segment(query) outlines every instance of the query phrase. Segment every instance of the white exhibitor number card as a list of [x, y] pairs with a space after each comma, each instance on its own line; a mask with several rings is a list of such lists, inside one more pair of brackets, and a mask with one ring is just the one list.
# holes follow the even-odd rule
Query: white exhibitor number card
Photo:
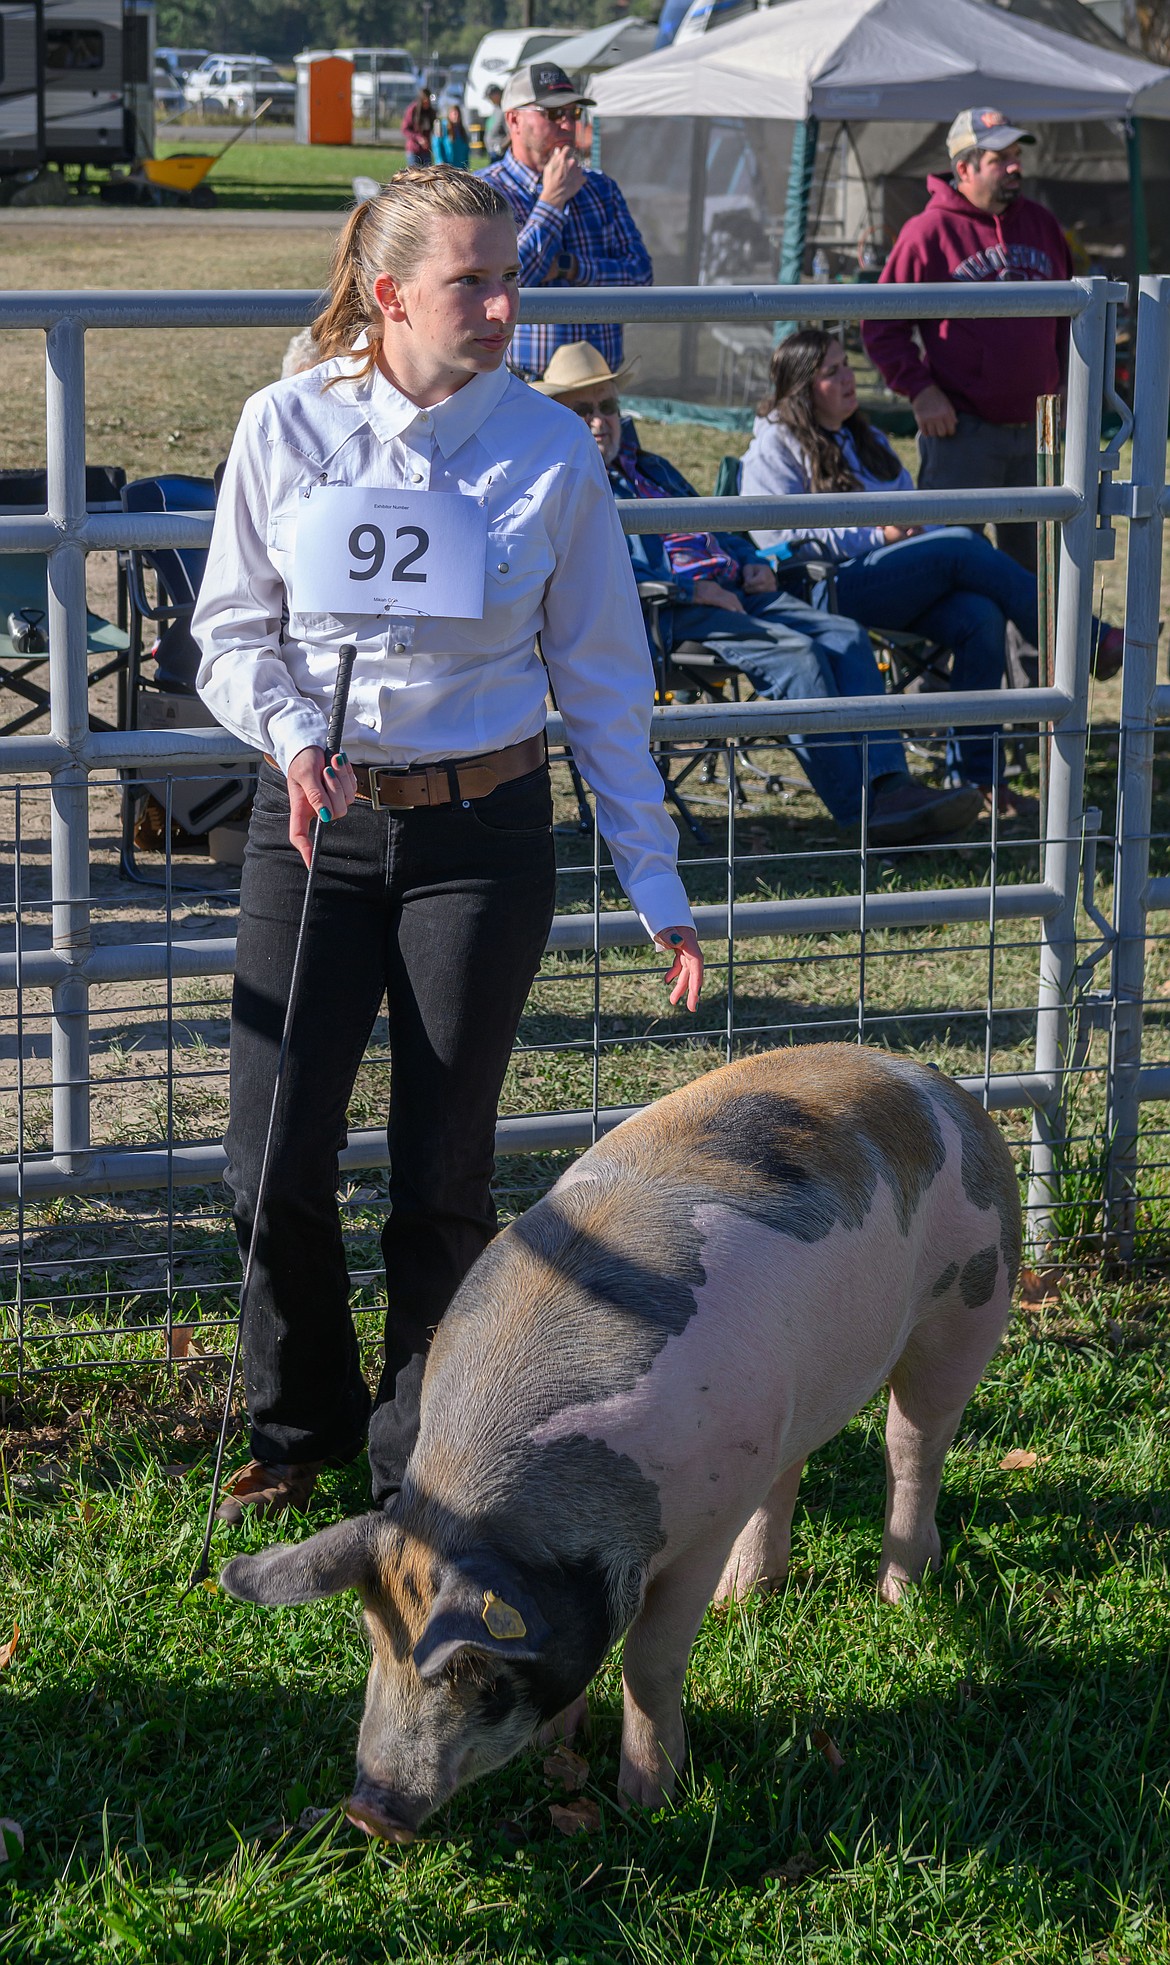
[[487, 511], [478, 500], [457, 493], [329, 486], [316, 488], [298, 515], [292, 572], [293, 605], [297, 613], [373, 614], [400, 609], [430, 617], [478, 619], [483, 615], [487, 541]]

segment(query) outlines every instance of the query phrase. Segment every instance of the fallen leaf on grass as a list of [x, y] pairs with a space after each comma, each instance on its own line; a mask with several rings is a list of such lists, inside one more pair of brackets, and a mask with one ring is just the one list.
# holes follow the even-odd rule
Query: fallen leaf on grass
[[1021, 1269], [1019, 1279], [1019, 1301], [1023, 1308], [1035, 1308], [1060, 1302], [1059, 1284], [1063, 1271], [1056, 1267], [1042, 1271], [1029, 1268]]
[[8, 1864], [15, 1862], [24, 1851], [25, 1843], [23, 1830], [20, 1824], [10, 1818], [0, 1818], [0, 1871]]
[[835, 1772], [845, 1767], [845, 1759], [833, 1739], [823, 1729], [814, 1728], [810, 1736], [813, 1746], [820, 1752], [830, 1769]]
[[308, 1806], [301, 1810], [295, 1825], [296, 1829], [302, 1831], [308, 1831], [316, 1827], [323, 1821], [337, 1814], [336, 1808], [327, 1808]]
[[1038, 1464], [1038, 1455], [1034, 1451], [1022, 1449], [1013, 1449], [1006, 1454], [999, 1464], [1000, 1470], [1007, 1471], [1021, 1471], [1033, 1468]]
[[574, 1793], [584, 1788], [590, 1773], [589, 1763], [563, 1744], [557, 1746], [551, 1755], [544, 1760], [543, 1769], [546, 1782], [551, 1785], [560, 1787], [567, 1793]]
[[208, 1355], [205, 1349], [199, 1342], [195, 1334], [196, 1326], [174, 1325], [171, 1332], [171, 1357], [176, 1361], [186, 1359], [201, 1360]]
[[565, 1836], [594, 1833], [600, 1828], [601, 1814], [599, 1804], [588, 1798], [582, 1797], [574, 1801], [564, 1804], [549, 1804], [549, 1815], [553, 1826]]
[[188, 1465], [177, 1463], [169, 1463], [162, 1467], [161, 1472], [164, 1479], [172, 1481], [186, 1478], [192, 1470]]
[[0, 1646], [0, 1669], [6, 1667], [11, 1661], [17, 1649], [20, 1633], [18, 1624], [14, 1620], [12, 1640]]
[[83, 1524], [88, 1525], [95, 1517], [97, 1511], [88, 1499], [81, 1499], [78, 1504], [78, 1510], [80, 1518]]
[[763, 1874], [763, 1880], [774, 1880], [791, 1887], [799, 1884], [815, 1871], [817, 1864], [817, 1859], [811, 1851], [798, 1851], [783, 1862], [766, 1870]]

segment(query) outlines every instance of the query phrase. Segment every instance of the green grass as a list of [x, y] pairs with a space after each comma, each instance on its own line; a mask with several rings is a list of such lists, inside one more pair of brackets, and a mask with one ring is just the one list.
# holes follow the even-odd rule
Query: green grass
[[[404, 154], [400, 146], [326, 146], [254, 142], [244, 138], [236, 142], [206, 180], [215, 192], [217, 206], [227, 209], [262, 209], [339, 213], [353, 204], [352, 179], [359, 174], [382, 180], [403, 167]], [[208, 154], [222, 145], [199, 140], [197, 131], [180, 142], [160, 142], [157, 154], [161, 157], [194, 153]]]
[[[596, 1688], [589, 1792], [602, 1808], [598, 1833], [569, 1842], [552, 1829], [539, 1752], [460, 1795], [410, 1851], [368, 1848], [333, 1815], [308, 1831], [292, 1828], [306, 1808], [331, 1810], [348, 1789], [366, 1656], [353, 1599], [271, 1614], [202, 1592], [177, 1602], [198, 1545], [206, 1476], [207, 1396], [187, 1382], [143, 1412], [126, 1386], [44, 1396], [40, 1438], [8, 1458], [0, 1512], [3, 1617], [20, 1621], [20, 1648], [0, 1679], [0, 1811], [24, 1824], [28, 1852], [0, 1893], [0, 1959], [302, 1962], [307, 1961], [766, 1961], [1156, 1961], [1170, 1950], [1164, 1891], [1170, 1857], [1167, 1534], [1170, 1523], [1170, 1441], [1165, 1424], [1166, 1291], [1119, 1325], [1117, 1297], [1092, 1295], [1018, 1322], [971, 1403], [947, 1468], [941, 1510], [945, 1568], [897, 1611], [874, 1598], [883, 1481], [879, 1409], [870, 1407], [812, 1461], [798, 1509], [793, 1574], [784, 1593], [705, 1620], [686, 1698], [692, 1762], [673, 1809], [625, 1817], [614, 1802], [620, 1687], [612, 1661]], [[327, 1477], [315, 1514], [318, 1524], [363, 1506], [363, 1469]], [[1012, 1446], [1039, 1454], [1032, 1472], [999, 1470]], [[220, 1530], [218, 1557], [242, 1539]], [[821, 1733], [844, 1757], [834, 1772]]]

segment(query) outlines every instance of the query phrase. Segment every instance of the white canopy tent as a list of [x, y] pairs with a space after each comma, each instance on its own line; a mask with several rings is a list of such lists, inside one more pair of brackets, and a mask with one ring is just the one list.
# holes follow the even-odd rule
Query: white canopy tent
[[1170, 117], [1170, 70], [1090, 44], [976, 0], [840, 0], [785, 0], [707, 35], [660, 50], [597, 80], [598, 114], [617, 117], [669, 116], [844, 120], [948, 120], [965, 108], [989, 101], [1014, 120], [1069, 121], [1094, 118]]
[[[1116, 180], [1105, 237], [1125, 236], [1124, 185], [1129, 178], [1134, 252], [1140, 271], [1148, 265], [1136, 128], [1137, 117], [1170, 121], [1170, 72], [1134, 56], [1079, 5], [1049, 0], [845, 0], [784, 0], [703, 36], [663, 49], [595, 80], [603, 162], [621, 182], [664, 281], [759, 279], [780, 268], [780, 280], [800, 279], [820, 123], [828, 123], [854, 153], [869, 231], [890, 233], [888, 203], [870, 208], [870, 182], [885, 179], [896, 158], [917, 153], [900, 218], [922, 205], [922, 168], [947, 168], [940, 134], [961, 109], [989, 102], [1026, 127], [1039, 124], [1041, 141], [1027, 166], [1050, 158], [1057, 139], [1044, 125], [1066, 126], [1062, 145], [1082, 161], [1067, 174], [1084, 177], [1099, 166], [1087, 156], [1110, 149], [1109, 175]], [[675, 358], [660, 340], [645, 386], [699, 386], [696, 336], [685, 332]], [[1074, 213], [1104, 205], [1095, 186], [1077, 186]], [[1046, 23], [1055, 17], [1081, 30], [1070, 34]]]

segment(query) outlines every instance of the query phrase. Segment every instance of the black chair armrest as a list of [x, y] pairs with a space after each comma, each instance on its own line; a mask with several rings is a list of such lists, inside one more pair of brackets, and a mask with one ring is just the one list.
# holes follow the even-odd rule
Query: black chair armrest
[[680, 590], [677, 584], [671, 581], [645, 580], [637, 583], [638, 598], [643, 602], [650, 604], [672, 604], [680, 599]]
[[836, 563], [808, 560], [801, 562], [812, 587], [821, 581], [825, 582], [827, 611], [834, 613], [838, 612], [836, 581]]

